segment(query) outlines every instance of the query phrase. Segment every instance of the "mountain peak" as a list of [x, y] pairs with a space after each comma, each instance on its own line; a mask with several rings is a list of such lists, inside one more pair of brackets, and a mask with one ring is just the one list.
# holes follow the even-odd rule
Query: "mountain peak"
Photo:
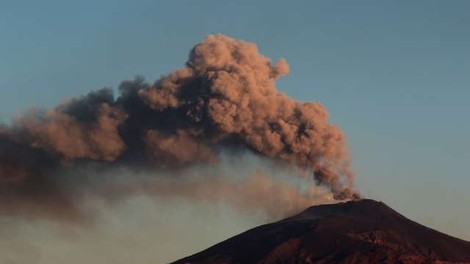
[[280, 221], [252, 229], [218, 244], [206, 250], [174, 263], [262, 263], [266, 264], [273, 263], [443, 263], [450, 263], [454, 262], [465, 263], [470, 263], [470, 242], [464, 241], [433, 230], [408, 219], [389, 207], [384, 203], [369, 199], [362, 199], [334, 204], [320, 205], [310, 207], [298, 214]]
[[321, 218], [335, 216], [346, 216], [367, 218], [374, 217], [372, 218], [383, 217], [403, 217], [398, 213], [389, 207], [383, 202], [377, 201], [370, 199], [362, 199], [358, 200], [354, 200], [333, 204], [328, 204], [322, 205], [312, 206], [308, 208], [302, 212], [289, 219], [306, 219]]

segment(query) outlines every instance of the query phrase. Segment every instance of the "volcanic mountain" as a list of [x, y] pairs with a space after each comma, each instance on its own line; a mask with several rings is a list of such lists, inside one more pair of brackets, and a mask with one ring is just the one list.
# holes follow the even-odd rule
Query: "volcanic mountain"
[[176, 264], [192, 263], [197, 264], [226, 264], [237, 263], [241, 264], [260, 263], [266, 264], [275, 263], [413, 263], [470, 263], [470, 242], [455, 238], [426, 227], [410, 220], [395, 211], [383, 203], [367, 199], [336, 204], [313, 206], [295, 216], [273, 223], [260, 226], [245, 232], [213, 246], [199, 253], [174, 262]]

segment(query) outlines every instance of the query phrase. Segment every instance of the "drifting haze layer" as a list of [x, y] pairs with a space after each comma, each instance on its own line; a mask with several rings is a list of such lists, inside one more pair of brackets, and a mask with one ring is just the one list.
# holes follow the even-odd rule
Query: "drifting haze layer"
[[287, 214], [298, 212], [310, 204], [330, 202], [334, 201], [330, 192], [308, 184], [308, 179], [291, 177], [293, 172], [251, 154], [245, 153], [236, 156], [222, 154], [219, 164], [212, 166], [196, 166], [174, 173], [154, 172], [144, 171], [136, 172], [124, 167], [98, 171], [95, 166], [87, 166], [61, 173], [61, 188], [68, 191], [68, 198], [80, 205], [81, 215], [79, 222], [56, 221], [58, 214], [53, 218], [33, 218], [22, 215], [9, 215], [0, 217], [0, 262], [11, 263], [36, 263], [40, 264], [79, 263], [168, 263], [186, 255], [192, 254], [220, 241], [254, 226], [282, 218]]

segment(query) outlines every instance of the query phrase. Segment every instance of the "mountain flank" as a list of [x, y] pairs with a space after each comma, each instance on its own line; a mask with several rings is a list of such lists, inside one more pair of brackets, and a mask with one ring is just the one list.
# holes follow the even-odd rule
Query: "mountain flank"
[[296, 215], [274, 223], [264, 225], [254, 228], [211, 247], [201, 252], [174, 262], [176, 264], [233, 264], [237, 263], [242, 264], [258, 263], [262, 264], [281, 263], [319, 263], [323, 264], [332, 263], [470, 263], [470, 242], [459, 239], [434, 230], [408, 219], [381, 202], [368, 199], [364, 199], [335, 204], [313, 206]]

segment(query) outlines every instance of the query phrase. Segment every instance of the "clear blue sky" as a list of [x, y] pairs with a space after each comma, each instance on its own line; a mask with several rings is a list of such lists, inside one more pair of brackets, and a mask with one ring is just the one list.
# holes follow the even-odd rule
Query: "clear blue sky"
[[53, 106], [63, 99], [106, 86], [116, 87], [120, 81], [141, 74], [151, 81], [183, 65], [192, 46], [210, 33], [222, 33], [257, 43], [262, 52], [275, 60], [284, 56], [291, 66], [291, 74], [278, 82], [278, 88], [296, 99], [307, 101], [321, 101], [329, 109], [332, 121], [343, 128], [350, 143], [359, 188], [371, 197], [382, 200], [413, 219], [470, 240], [470, 175], [469, 171], [470, 157], [470, 87], [470, 1], [454, 0], [337, 1], [333, 0], [315, 1], [137, 1], [43, 1], [1, 0], [0, 5], [0, 119], [6, 122], [17, 112], [34, 106]]

